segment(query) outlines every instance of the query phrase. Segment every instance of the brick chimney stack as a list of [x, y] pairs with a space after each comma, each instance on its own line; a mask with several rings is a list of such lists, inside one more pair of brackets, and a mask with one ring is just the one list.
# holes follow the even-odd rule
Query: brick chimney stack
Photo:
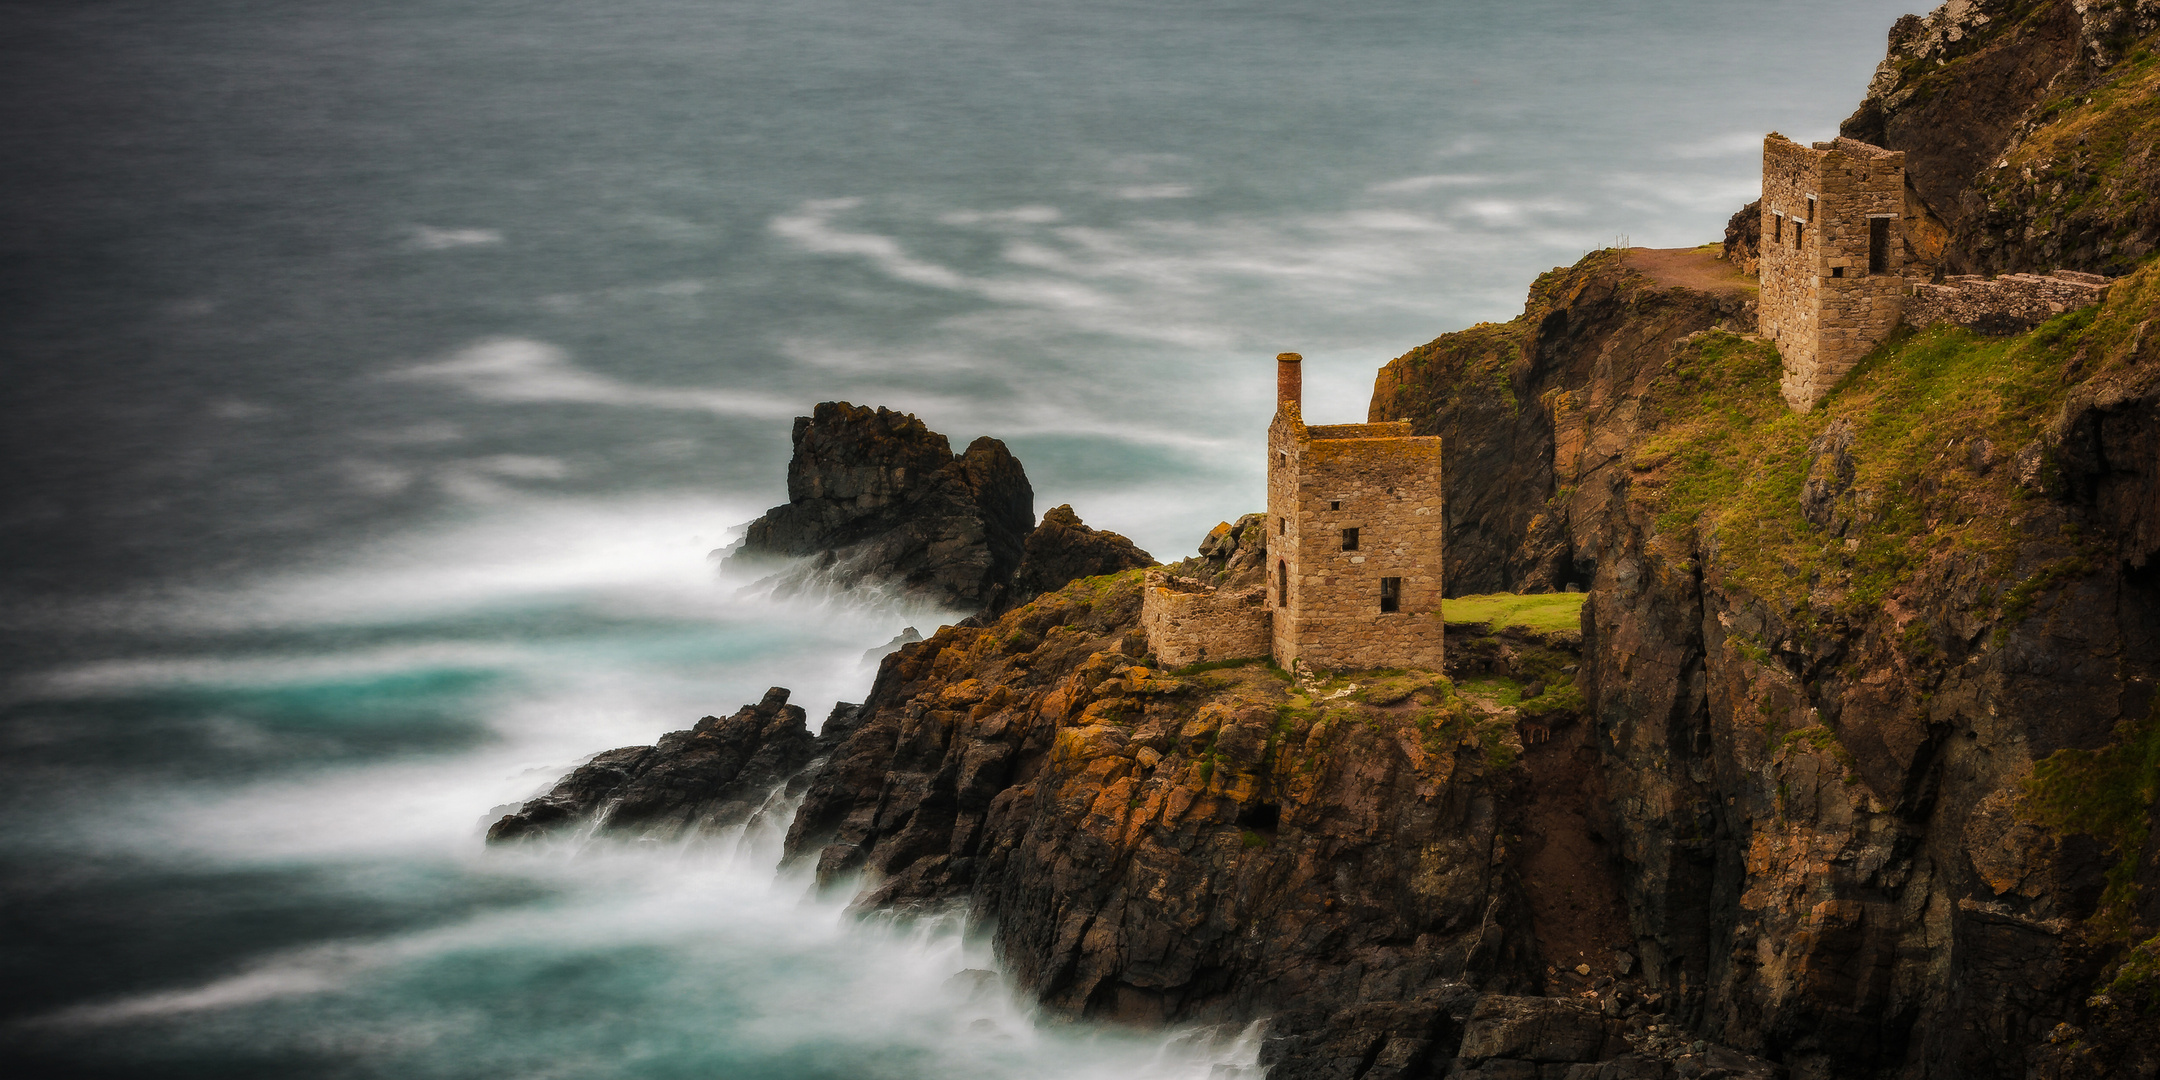
[[1277, 382], [1278, 394], [1278, 407], [1295, 411], [1301, 408], [1302, 387], [1301, 368], [1302, 357], [1299, 353], [1286, 352], [1278, 354]]

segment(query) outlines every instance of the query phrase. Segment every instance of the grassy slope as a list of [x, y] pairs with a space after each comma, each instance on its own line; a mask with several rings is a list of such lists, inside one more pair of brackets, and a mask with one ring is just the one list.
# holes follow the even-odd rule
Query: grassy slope
[[[1636, 475], [1631, 496], [1656, 515], [1658, 538], [1671, 552], [1713, 548], [1731, 583], [1804, 615], [1826, 599], [1847, 616], [1864, 616], [1909, 583], [1928, 562], [1954, 554], [1976, 555], [2005, 587], [1977, 599], [1984, 617], [2018, 616], [2034, 590], [2079, 568], [2060, 559], [2029, 566], [2036, 494], [2020, 483], [2021, 462], [2070, 391], [2085, 380], [2132, 363], [2160, 306], [2160, 263], [2151, 263], [2115, 285], [2104, 306], [2062, 316], [2024, 335], [1994, 339], [1943, 326], [1895, 337], [1857, 367], [1823, 406], [1807, 414], [1792, 414], [1778, 396], [1779, 357], [1768, 343], [1720, 333], [1703, 334], [1680, 349], [1643, 403], [1658, 428], [1628, 463]], [[1831, 463], [1811, 452], [1835, 426], [1850, 432], [1853, 475], [1839, 506], [1845, 528], [1811, 522], [1802, 512], [1802, 492], [1812, 462], [1827, 481]], [[2051, 537], [2074, 550], [2076, 536]]]

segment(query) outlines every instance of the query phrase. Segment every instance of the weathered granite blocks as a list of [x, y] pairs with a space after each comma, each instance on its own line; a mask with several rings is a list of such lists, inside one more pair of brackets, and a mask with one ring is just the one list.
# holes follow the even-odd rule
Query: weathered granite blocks
[[1272, 633], [1264, 587], [1255, 586], [1237, 590], [1216, 588], [1191, 578], [1172, 577], [1158, 570], [1146, 575], [1140, 623], [1158, 663], [1173, 668], [1211, 661], [1263, 657], [1271, 655]]

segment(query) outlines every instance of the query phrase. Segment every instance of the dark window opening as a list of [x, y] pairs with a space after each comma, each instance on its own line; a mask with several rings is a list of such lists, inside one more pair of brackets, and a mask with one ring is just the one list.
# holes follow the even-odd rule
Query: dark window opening
[[1804, 243], [1804, 238], [1805, 224], [1795, 220], [1794, 227], [1794, 246], [1796, 250], [1800, 249]]
[[1807, 200], [1807, 221], [1812, 222], [1816, 219], [1816, 215], [1817, 199], [1811, 195]]
[[1842, 278], [1844, 275], [1845, 267], [1834, 267], [1830, 269], [1832, 278]]
[[1278, 517], [1278, 535], [1286, 535], [1286, 518]]
[[1280, 826], [1281, 808], [1278, 803], [1257, 803], [1239, 811], [1235, 821], [1236, 826], [1257, 831], [1272, 832]]
[[1891, 219], [1884, 217], [1876, 217], [1869, 220], [1869, 244], [1868, 267], [1870, 273], [1881, 273], [1887, 270], [1889, 240], [1889, 227]]
[[1279, 560], [1277, 574], [1278, 596], [1278, 607], [1287, 607], [1287, 575], [1286, 562]]
[[1354, 551], [1359, 549], [1359, 528], [1344, 528], [1342, 532], [1342, 551]]
[[1341, 501], [1330, 501], [1330, 511], [1339, 511], [1341, 507]]
[[1773, 233], [1772, 238], [1773, 242], [1782, 243], [1783, 235], [1783, 216], [1780, 214], [1773, 214]]
[[1398, 612], [1400, 607], [1400, 593], [1401, 577], [1383, 577], [1381, 581], [1380, 608], [1382, 613], [1391, 613]]

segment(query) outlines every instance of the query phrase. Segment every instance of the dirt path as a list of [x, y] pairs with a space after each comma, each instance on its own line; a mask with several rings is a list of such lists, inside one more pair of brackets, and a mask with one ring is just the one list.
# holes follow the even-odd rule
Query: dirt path
[[1624, 253], [1627, 264], [1662, 285], [1688, 288], [1706, 292], [1755, 292], [1758, 288], [1757, 279], [1743, 274], [1732, 264], [1718, 257], [1718, 245], [1706, 245], [1697, 248], [1656, 249], [1630, 248]]

